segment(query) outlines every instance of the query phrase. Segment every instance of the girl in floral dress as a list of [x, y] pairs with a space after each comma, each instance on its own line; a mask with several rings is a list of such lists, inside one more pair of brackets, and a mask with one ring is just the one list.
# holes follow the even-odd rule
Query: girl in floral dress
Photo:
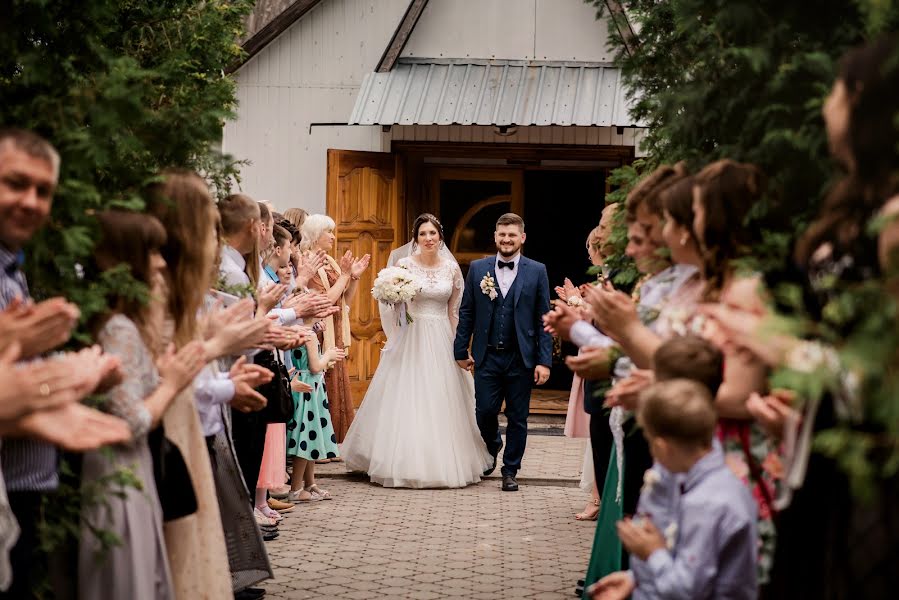
[[[312, 391], [293, 391], [295, 411], [294, 416], [287, 424], [287, 455], [292, 458], [291, 490], [288, 495], [288, 500], [295, 503], [331, 499], [330, 493], [316, 486], [314, 475], [315, 461], [321, 459], [331, 459], [337, 456], [338, 447], [329, 409], [329, 404], [324, 375], [326, 370], [344, 358], [344, 349], [333, 347], [321, 354], [317, 338], [306, 342], [305, 346], [292, 351], [289, 366], [293, 378], [309, 387]], [[292, 390], [299, 386], [292, 386]]]

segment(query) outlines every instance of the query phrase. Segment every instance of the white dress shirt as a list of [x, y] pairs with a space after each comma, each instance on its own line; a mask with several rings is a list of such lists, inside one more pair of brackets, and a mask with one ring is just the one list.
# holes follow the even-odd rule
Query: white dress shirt
[[[498, 253], [495, 265], [496, 278], [497, 282], [504, 297], [507, 296], [510, 289], [514, 282], [517, 275], [520, 259], [520, 253], [516, 253], [513, 257], [507, 259]], [[499, 268], [499, 261], [514, 263], [512, 269], [504, 268]]]

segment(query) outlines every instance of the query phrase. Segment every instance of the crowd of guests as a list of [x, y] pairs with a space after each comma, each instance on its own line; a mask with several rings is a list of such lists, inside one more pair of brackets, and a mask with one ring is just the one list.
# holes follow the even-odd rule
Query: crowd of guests
[[[96, 214], [97, 243], [87, 270], [93, 276], [125, 267], [144, 292], [114, 286], [86, 325], [97, 345], [77, 351], [65, 349], [82, 318], [77, 306], [62, 297], [33, 303], [22, 267], [26, 244], [48, 220], [61, 161], [51, 144], [28, 130], [1, 129], [0, 151], [0, 598], [28, 598], [46, 591], [59, 598], [255, 598], [265, 593], [251, 586], [273, 575], [263, 543], [278, 536], [277, 524], [295, 505], [332, 499], [315, 481], [315, 464], [339, 460], [339, 446], [355, 414], [345, 361], [350, 340], [348, 309], [371, 258], [347, 251], [335, 260], [335, 222], [294, 208], [281, 215], [242, 193], [215, 202], [204, 179], [192, 172], [166, 171], [143, 192], [145, 212], [110, 210]], [[811, 451], [812, 436], [836, 425], [877, 432], [851, 379], [815, 403], [769, 386], [769, 373], [798, 355], [822, 354], [842, 373], [837, 354], [818, 341], [765, 331], [776, 276], [804, 286], [807, 312], [823, 320], [824, 308], [845, 285], [872, 281], [888, 291], [899, 232], [899, 146], [893, 94], [899, 87], [896, 35], [849, 52], [823, 110], [833, 157], [846, 169], [796, 247], [791, 268], [774, 276], [739, 269], [757, 236], [744, 222], [766, 194], [766, 176], [754, 165], [721, 159], [691, 174], [682, 164], [660, 166], [640, 182], [621, 205], [610, 205], [586, 241], [589, 260], [601, 271], [599, 281], [577, 287], [566, 279], [545, 322], [548, 330], [580, 348], [566, 363], [575, 373], [567, 433], [592, 440], [585, 461], [591, 498], [579, 520], [598, 521], [583, 593], [592, 598], [831, 598], [887, 596], [897, 576], [888, 561], [896, 546], [896, 481], [879, 481], [873, 505], [862, 505], [851, 493], [846, 474], [834, 459]], [[79, 546], [48, 549], [39, 530], [47, 512], [74, 500], [57, 496], [61, 453], [77, 458]], [[627, 253], [643, 276], [631, 290], [615, 289], [615, 273], [603, 267], [613, 249], [609, 239], [620, 218], [627, 226]], [[865, 539], [872, 521], [881, 535]]]
[[[139, 287], [115, 286], [106, 294], [104, 309], [84, 323], [97, 345], [78, 351], [65, 350], [81, 319], [78, 307], [61, 297], [33, 303], [23, 270], [23, 248], [48, 220], [59, 173], [60, 156], [50, 143], [28, 130], [2, 129], [0, 133], [0, 421], [2, 468], [0, 480], [0, 597], [159, 598], [257, 598], [265, 593], [252, 585], [273, 576], [263, 541], [277, 538], [277, 523], [298, 504], [331, 499], [331, 494], [315, 483], [315, 463], [340, 460], [338, 448], [355, 414], [344, 360], [350, 341], [348, 306], [370, 261], [346, 251], [338, 262], [328, 255], [336, 243], [333, 219], [291, 208], [282, 216], [242, 193], [215, 202], [204, 179], [192, 172], [168, 170], [143, 191], [145, 212], [110, 210], [96, 214], [97, 244], [83, 273], [92, 277], [125, 267]], [[75, 504], [77, 549], [66, 543], [49, 549], [40, 527], [60, 503]], [[75, 466], [76, 498], [58, 496], [61, 452]], [[81, 402], [96, 393], [98, 401]]]
[[[745, 269], [760, 233], [744, 224], [768, 191], [765, 174], [755, 165], [720, 159], [691, 174], [683, 164], [661, 165], [639, 182], [620, 205], [611, 205], [586, 242], [591, 263], [602, 265], [613, 250], [608, 236], [617, 218], [627, 226], [627, 253], [642, 276], [631, 290], [616, 289], [607, 270], [594, 282], [577, 287], [569, 281], [556, 289], [559, 298], [545, 320], [547, 330], [574, 343], [580, 351], [565, 360], [575, 374], [566, 433], [591, 439], [591, 452], [584, 462], [595, 478], [591, 500], [577, 519], [598, 521], [582, 593], [588, 598], [887, 598], [898, 582], [894, 566], [899, 541], [897, 479], [875, 477], [873, 498], [864, 503], [850, 491], [848, 474], [838, 460], [812, 450], [815, 433], [836, 427], [866, 433], [890, 430], [858, 392], [864, 387], [839, 357], [840, 342], [815, 340], [813, 327], [802, 337], [771, 329], [770, 322], [780, 309], [774, 292], [784, 281], [800, 286], [807, 314], [821, 323], [838, 298], [865, 282], [893, 295], [899, 207], [899, 131], [896, 102], [889, 90], [899, 90], [898, 41], [894, 34], [848, 53], [822, 110], [832, 155], [846, 173], [831, 189], [818, 215], [799, 238], [788, 268], [764, 274]], [[768, 376], [782, 366], [811, 373], [825, 365], [839, 384], [818, 398], [802, 398], [799, 389], [772, 389]], [[873, 448], [859, 458], [880, 474], [891, 448]], [[842, 322], [844, 341], [861, 321]]]

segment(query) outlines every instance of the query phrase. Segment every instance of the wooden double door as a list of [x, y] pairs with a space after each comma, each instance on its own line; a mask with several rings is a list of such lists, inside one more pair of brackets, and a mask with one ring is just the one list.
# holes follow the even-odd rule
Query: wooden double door
[[397, 154], [341, 150], [328, 150], [327, 214], [335, 220], [337, 238], [335, 256], [340, 257], [349, 249], [354, 256], [371, 255], [371, 267], [361, 276], [356, 294], [350, 305], [350, 317], [352, 340], [347, 364], [355, 406], [360, 404], [377, 367], [382, 346], [386, 339], [382, 331], [377, 307], [370, 294], [374, 278], [381, 269], [385, 267], [391, 250], [400, 244], [400, 231], [404, 230], [405, 214], [401, 157]]

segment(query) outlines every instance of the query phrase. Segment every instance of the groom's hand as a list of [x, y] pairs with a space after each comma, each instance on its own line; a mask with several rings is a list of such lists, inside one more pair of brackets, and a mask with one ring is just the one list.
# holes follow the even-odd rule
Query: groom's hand
[[536, 385], [543, 385], [549, 378], [550, 374], [550, 370], [548, 367], [541, 365], [537, 365], [535, 369], [534, 376], [534, 381]]
[[467, 359], [461, 360], [456, 361], [458, 366], [464, 370], [471, 371], [474, 365], [474, 361], [470, 355]]

